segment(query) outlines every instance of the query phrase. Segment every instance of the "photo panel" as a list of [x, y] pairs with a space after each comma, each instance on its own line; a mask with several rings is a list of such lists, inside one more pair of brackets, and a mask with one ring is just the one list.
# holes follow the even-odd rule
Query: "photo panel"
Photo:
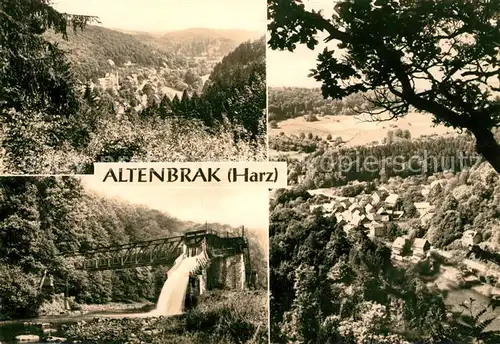
[[17, 176], [0, 178], [1, 211], [0, 242], [0, 261], [1, 299], [0, 342], [5, 343], [25, 342], [42, 343], [54, 342], [77, 343], [268, 343], [268, 191], [264, 188], [180, 188], [135, 184], [106, 184], [92, 176]]
[[266, 80], [265, 53], [266, 5], [264, 0], [250, 1], [237, 0], [193, 1], [158, 0], [150, 1], [130, 0], [126, 1], [112, 0], [93, 1], [61, 0], [55, 1], [31, 0], [25, 1], [7, 0], [2, 7], [2, 67], [0, 81], [3, 92], [0, 100], [1, 122], [0, 174], [92, 174], [93, 162], [150, 161], [263, 161], [267, 159]]
[[492, 2], [454, 1], [354, 1], [342, 0], [290, 1], [268, 0], [268, 107], [270, 160], [288, 162], [288, 188], [271, 190], [270, 199], [270, 283], [271, 343], [284, 343], [500, 343], [500, 141], [498, 60], [499, 48], [498, 6]]

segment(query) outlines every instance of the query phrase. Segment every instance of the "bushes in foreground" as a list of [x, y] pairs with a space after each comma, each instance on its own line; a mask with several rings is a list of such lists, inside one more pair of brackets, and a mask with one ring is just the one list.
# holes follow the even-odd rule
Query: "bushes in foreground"
[[[89, 144], [82, 150], [77, 150], [69, 145], [57, 148], [44, 147], [27, 155], [23, 159], [23, 172], [28, 173], [58, 174], [67, 173], [89, 173], [94, 162], [146, 161], [153, 162], [169, 161], [178, 162], [203, 161], [260, 161], [265, 160], [267, 153], [264, 136], [256, 143], [252, 143], [246, 140], [235, 141], [234, 131], [238, 129], [229, 124], [220, 127], [209, 132], [202, 124], [195, 121], [188, 121], [169, 119], [152, 122], [135, 123], [125, 120], [103, 121], [97, 133], [91, 135]], [[11, 160], [10, 156], [0, 152], [0, 172], [9, 173], [17, 169], [17, 162]]]
[[174, 317], [109, 319], [95, 319], [89, 322], [80, 322], [65, 329], [68, 340], [89, 343], [148, 343], [154, 344], [173, 343], [224, 343], [235, 343], [262, 344], [268, 342], [268, 330], [267, 293], [263, 292], [226, 292], [210, 293], [202, 297], [197, 307], [183, 315]]

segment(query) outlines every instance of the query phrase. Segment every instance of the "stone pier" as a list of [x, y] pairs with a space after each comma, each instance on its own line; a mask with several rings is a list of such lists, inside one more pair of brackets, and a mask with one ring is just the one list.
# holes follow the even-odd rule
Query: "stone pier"
[[199, 291], [200, 295], [202, 295], [206, 292], [207, 288], [207, 272], [205, 268], [199, 276]]
[[217, 257], [212, 259], [210, 265], [202, 272], [206, 277], [203, 278], [205, 283], [206, 289], [247, 289], [247, 275], [245, 258], [245, 254], [239, 254], [234, 256], [226, 258], [221, 258]]

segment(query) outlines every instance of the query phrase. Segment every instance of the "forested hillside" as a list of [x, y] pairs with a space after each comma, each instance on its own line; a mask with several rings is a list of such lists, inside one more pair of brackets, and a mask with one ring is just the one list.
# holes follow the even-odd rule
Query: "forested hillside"
[[235, 49], [241, 43], [259, 37], [254, 33], [228, 30], [228, 32], [206, 29], [194, 29], [169, 32], [161, 35], [145, 33], [129, 33], [98, 26], [89, 25], [84, 31], [69, 31], [67, 40], [63, 39], [52, 31], [45, 34], [48, 39], [56, 42], [68, 53], [73, 66], [73, 71], [81, 81], [104, 77], [106, 73], [113, 71], [107, 60], [112, 60], [118, 68], [130, 63], [143, 67], [175, 69], [179, 68], [185, 70], [204, 67], [203, 75], [208, 74], [215, 63]]
[[[52, 31], [46, 33], [47, 38], [58, 43], [62, 49], [66, 51], [72, 64], [72, 70], [81, 81], [91, 80], [97, 78], [104, 77], [106, 73], [111, 71], [112, 69], [108, 62], [109, 58], [113, 61], [117, 67], [122, 67], [125, 63], [129, 62], [140, 65], [144, 67], [159, 67], [167, 61], [174, 59], [174, 54], [167, 54], [167, 52], [156, 49], [146, 41], [137, 38], [131, 35], [102, 27], [90, 25], [82, 31], [69, 31], [67, 41]], [[185, 58], [176, 57], [184, 61], [182, 63], [186, 64]]]
[[[450, 262], [432, 254], [420, 262], [411, 264], [398, 262], [391, 254], [389, 231], [384, 238], [368, 236], [363, 226], [356, 226], [346, 231], [334, 216], [329, 216], [321, 211], [311, 211], [310, 207], [323, 201], [307, 192], [305, 187], [300, 186], [293, 189], [277, 191], [271, 205], [270, 230], [271, 332], [273, 342], [332, 343], [408, 344], [413, 343], [468, 343], [472, 340], [484, 338], [484, 343], [497, 343], [500, 338], [498, 328], [498, 296], [491, 294], [490, 299], [469, 291], [470, 285], [464, 281], [458, 282], [458, 287], [449, 289], [437, 284], [439, 273], [458, 265], [458, 271], [470, 271], [462, 265], [459, 251], [452, 251]], [[419, 218], [411, 219], [406, 227], [391, 224], [395, 236], [406, 235], [411, 238], [425, 238], [438, 247], [448, 249], [461, 247], [460, 239], [465, 230], [478, 230], [488, 242], [489, 248], [486, 252], [497, 252], [500, 245], [499, 207], [500, 187], [498, 176], [491, 168], [483, 164], [478, 168], [456, 177], [445, 176], [441, 179], [443, 187], [432, 191], [432, 202], [438, 207], [427, 225], [421, 224]], [[403, 194], [403, 206], [406, 211], [426, 184], [422, 179], [419, 184], [404, 180], [395, 183]], [[497, 281], [493, 276], [480, 279], [491, 288]], [[445, 280], [449, 284], [454, 278], [448, 275]]]
[[357, 94], [343, 98], [342, 100], [325, 99], [322, 94], [321, 89], [317, 88], [282, 87], [271, 87], [269, 90], [269, 121], [279, 121], [307, 115], [321, 116], [326, 115], [355, 115], [364, 110], [370, 109], [372, 105], [364, 99], [361, 94]]
[[200, 95], [195, 93], [191, 96], [185, 91], [181, 98], [175, 96], [171, 99], [164, 96], [162, 100], [157, 103], [153, 100], [151, 105], [139, 113], [139, 118], [148, 120], [155, 119], [165, 120], [171, 118], [194, 121], [199, 121], [210, 130], [214, 128], [227, 127], [233, 128], [235, 141], [248, 141], [261, 146], [265, 144], [266, 124], [265, 49], [265, 42], [262, 38], [253, 42], [246, 42], [240, 45], [232, 52], [224, 57], [220, 63], [216, 65]]
[[190, 29], [169, 32], [162, 34], [158, 34], [136, 33], [142, 38], [147, 39], [160, 48], [165, 51], [175, 53], [182, 56], [191, 57], [221, 57], [226, 55], [236, 48], [242, 42], [255, 39], [262, 34], [253, 32], [238, 30], [222, 30], [203, 28], [194, 28]]
[[[45, 298], [37, 291], [44, 269], [55, 278], [55, 293], [64, 293], [66, 279], [69, 286], [69, 293], [79, 303], [100, 303], [147, 299], [155, 301], [163, 285], [166, 267], [149, 267], [91, 273], [74, 269], [72, 258], [56, 256], [59, 254], [100, 247], [181, 234], [185, 231], [200, 228], [206, 225], [182, 222], [160, 211], [112, 199], [106, 199], [85, 189], [78, 178], [60, 177], [8, 177], [0, 179], [0, 281], [0, 319], [26, 317], [36, 315]], [[258, 272], [263, 287], [267, 285], [267, 273], [263, 246], [252, 233], [248, 231], [253, 268]], [[218, 224], [207, 224], [211, 229], [236, 233], [241, 230]]]
[[[187, 57], [175, 52], [165, 52], [151, 44], [132, 35], [94, 26], [85, 26], [92, 18], [83, 17], [73, 22], [77, 31], [72, 32], [64, 15], [55, 11], [48, 5], [43, 12], [24, 3], [12, 2], [11, 14], [15, 20], [0, 28], [1, 32], [10, 38], [0, 50], [0, 57], [9, 61], [0, 75], [0, 85], [6, 94], [0, 105], [2, 119], [0, 169], [9, 173], [91, 173], [94, 161], [215, 161], [262, 160], [267, 156], [265, 132], [266, 126], [265, 39], [242, 43], [224, 58], [220, 56]], [[38, 29], [28, 25], [30, 15], [45, 17], [48, 21]], [[211, 42], [204, 46], [210, 50]]]

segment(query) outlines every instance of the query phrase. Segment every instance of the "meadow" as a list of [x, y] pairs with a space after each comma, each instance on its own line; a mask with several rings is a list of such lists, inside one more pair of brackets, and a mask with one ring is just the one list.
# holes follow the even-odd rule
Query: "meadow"
[[271, 136], [279, 135], [283, 132], [286, 135], [300, 135], [302, 132], [306, 134], [311, 133], [324, 139], [330, 134], [333, 138], [340, 136], [346, 142], [346, 146], [353, 146], [368, 145], [374, 142], [378, 142], [386, 137], [387, 131], [396, 129], [409, 130], [413, 138], [420, 137], [426, 135], [450, 135], [454, 133], [453, 128], [448, 128], [442, 125], [433, 125], [431, 116], [412, 112], [402, 118], [388, 122], [374, 122], [367, 116], [352, 116], [342, 115], [334, 116], [330, 115], [324, 116], [317, 116], [318, 121], [309, 122], [303, 116], [278, 122], [278, 127], [268, 129]]

